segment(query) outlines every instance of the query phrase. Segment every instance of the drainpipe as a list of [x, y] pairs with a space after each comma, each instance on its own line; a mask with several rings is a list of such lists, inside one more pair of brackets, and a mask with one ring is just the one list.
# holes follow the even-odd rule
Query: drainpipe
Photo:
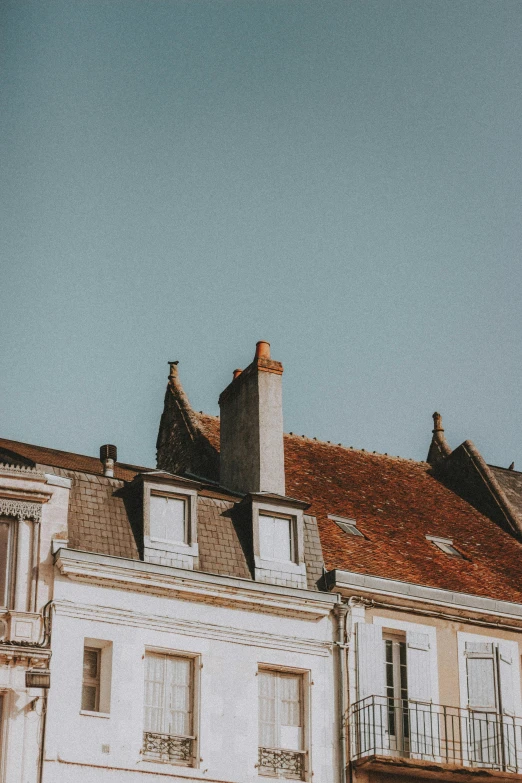
[[347, 783], [347, 761], [348, 757], [347, 734], [348, 725], [347, 720], [347, 688], [348, 684], [346, 658], [346, 620], [349, 610], [348, 605], [344, 602], [336, 605], [337, 633], [337, 640], [335, 643], [338, 653], [337, 657], [338, 671], [337, 682], [338, 686], [339, 730], [339, 751], [340, 773], [340, 783]]

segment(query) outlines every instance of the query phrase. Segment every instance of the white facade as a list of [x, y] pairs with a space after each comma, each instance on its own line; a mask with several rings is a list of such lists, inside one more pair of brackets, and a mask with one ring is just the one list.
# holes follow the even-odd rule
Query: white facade
[[[162, 781], [166, 778], [236, 782], [268, 780], [259, 774], [259, 712], [258, 673], [260, 669], [295, 673], [302, 676], [303, 746], [305, 753], [305, 780], [328, 783], [337, 779], [335, 664], [332, 617], [337, 596], [256, 583], [115, 558], [63, 550], [56, 556], [60, 574], [55, 581], [53, 628], [52, 688], [50, 693], [43, 783], [100, 783], [104, 781]], [[145, 709], [145, 655], [150, 652], [193, 659], [194, 714], [193, 719], [195, 759], [188, 765], [149, 759], [143, 752]], [[101, 689], [110, 690], [110, 708], [105, 712], [87, 714], [81, 710], [83, 647], [99, 643], [112, 645], [112, 674], [110, 682], [101, 682]]]

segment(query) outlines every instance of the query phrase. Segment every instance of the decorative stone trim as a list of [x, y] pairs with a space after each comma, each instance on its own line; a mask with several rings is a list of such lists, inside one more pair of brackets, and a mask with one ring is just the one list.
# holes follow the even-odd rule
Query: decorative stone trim
[[42, 506], [41, 503], [35, 503], [7, 498], [0, 498], [0, 515], [13, 516], [20, 520], [27, 519], [33, 519], [36, 523], [41, 521]]
[[45, 480], [45, 474], [34, 467], [28, 466], [20, 466], [0, 463], [0, 473], [26, 477], [32, 479], [38, 479]]

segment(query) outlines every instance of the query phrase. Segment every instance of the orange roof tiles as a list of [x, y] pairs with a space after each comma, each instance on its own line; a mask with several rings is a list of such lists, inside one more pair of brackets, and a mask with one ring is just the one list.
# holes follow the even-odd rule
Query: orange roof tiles
[[[351, 571], [441, 588], [518, 602], [522, 601], [522, 544], [434, 478], [429, 464], [351, 449], [293, 435], [284, 435], [286, 494], [312, 502], [308, 513], [317, 517], [326, 568]], [[219, 418], [198, 414], [202, 430], [215, 448], [219, 449]], [[465, 559], [449, 557], [426, 539], [426, 535], [451, 538]], [[345, 534], [327, 515], [336, 515], [354, 519], [365, 538]]]

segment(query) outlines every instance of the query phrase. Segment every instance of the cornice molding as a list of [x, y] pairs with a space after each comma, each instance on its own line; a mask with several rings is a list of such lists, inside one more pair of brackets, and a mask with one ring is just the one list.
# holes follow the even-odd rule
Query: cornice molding
[[61, 548], [55, 557], [55, 563], [61, 574], [71, 579], [138, 592], [147, 592], [192, 601], [209, 603], [236, 608], [316, 621], [328, 616], [339, 599], [334, 595], [290, 588], [279, 588], [258, 583], [162, 566]]
[[126, 610], [113, 607], [97, 606], [57, 600], [54, 604], [55, 614], [79, 619], [106, 622], [127, 627], [143, 628], [165, 632], [174, 632], [182, 635], [238, 644], [303, 653], [325, 657], [329, 656], [333, 648], [333, 642], [293, 637], [224, 625], [219, 625], [174, 617], [150, 615], [132, 610]]
[[455, 619], [458, 619], [458, 613], [464, 611], [479, 615], [522, 620], [522, 604], [438, 588], [432, 587], [354, 572], [350, 572], [342, 570], [332, 570], [325, 576], [330, 590], [359, 593], [363, 596], [381, 595], [397, 601], [397, 608], [406, 611], [409, 603], [431, 605], [455, 613]]

